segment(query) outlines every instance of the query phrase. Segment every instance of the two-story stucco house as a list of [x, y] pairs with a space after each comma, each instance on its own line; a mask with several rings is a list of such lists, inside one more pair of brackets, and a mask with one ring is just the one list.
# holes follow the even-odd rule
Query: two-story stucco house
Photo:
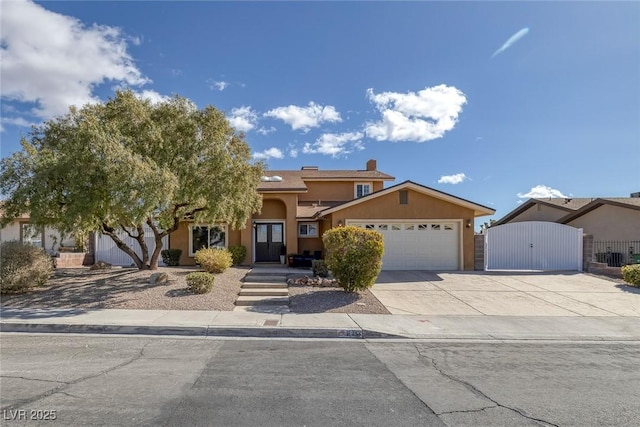
[[365, 170], [321, 170], [317, 167], [306, 166], [298, 170], [272, 170], [267, 172], [258, 188], [263, 198], [263, 209], [251, 218], [244, 229], [230, 231], [225, 224], [207, 225], [184, 222], [169, 238], [169, 247], [182, 249], [181, 265], [192, 265], [195, 251], [202, 247], [243, 245], [248, 249], [245, 264], [279, 261], [281, 254], [323, 251], [322, 234], [328, 229], [345, 225], [353, 225], [380, 231], [385, 237], [385, 254], [383, 260], [383, 269], [460, 270], [474, 270], [474, 217], [494, 214], [494, 209], [409, 181], [385, 188], [385, 182], [394, 181], [393, 177], [379, 171], [375, 160], [368, 160]]

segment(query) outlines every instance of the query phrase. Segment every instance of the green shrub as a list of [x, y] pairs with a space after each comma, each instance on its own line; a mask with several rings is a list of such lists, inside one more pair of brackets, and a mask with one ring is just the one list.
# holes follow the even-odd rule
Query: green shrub
[[16, 241], [5, 242], [0, 245], [0, 293], [19, 293], [28, 291], [32, 287], [44, 285], [49, 278], [53, 269], [52, 258], [41, 248], [29, 245], [26, 245]]
[[312, 263], [312, 267], [313, 275], [316, 276], [323, 277], [327, 277], [328, 275], [328, 268], [325, 261], [323, 260], [313, 260]]
[[179, 266], [179, 261], [183, 250], [174, 248], [172, 249], [166, 249], [161, 251], [161, 256], [164, 263], [168, 266]]
[[207, 273], [221, 273], [232, 266], [232, 258], [231, 254], [228, 250], [221, 248], [204, 248], [199, 250], [195, 254], [195, 262], [201, 266]]
[[192, 292], [198, 294], [202, 294], [210, 292], [212, 290], [214, 283], [214, 275], [210, 273], [204, 272], [193, 272], [186, 275], [187, 288]]
[[227, 250], [231, 253], [232, 259], [232, 265], [238, 265], [242, 263], [245, 259], [247, 252], [246, 247], [244, 246], [230, 246]]
[[640, 264], [635, 264], [633, 265], [626, 265], [621, 268], [623, 279], [630, 285], [640, 287]]
[[330, 229], [323, 234], [323, 241], [326, 251], [325, 259], [327, 266], [332, 272], [339, 284], [347, 292], [365, 290], [373, 285], [381, 270], [384, 251], [384, 243], [382, 234], [376, 231], [364, 229], [352, 226], [348, 226]]

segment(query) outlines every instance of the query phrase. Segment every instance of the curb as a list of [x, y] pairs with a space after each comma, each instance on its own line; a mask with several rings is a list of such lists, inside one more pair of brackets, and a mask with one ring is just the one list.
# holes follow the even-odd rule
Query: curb
[[538, 334], [489, 334], [485, 333], [473, 334], [438, 333], [427, 335], [419, 335], [409, 334], [403, 335], [386, 333], [373, 330], [357, 328], [321, 328], [218, 326], [205, 326], [113, 325], [46, 323], [41, 324], [12, 322], [1, 322], [0, 327], [0, 332], [18, 333], [89, 334], [170, 336], [213, 337], [266, 338], [293, 338], [352, 339], [453, 340], [508, 341], [556, 341], [599, 342], [615, 341], [620, 342], [640, 342], [640, 336], [629, 336], [625, 337], [596, 335], [590, 336], [583, 335], [565, 336]]
[[42, 324], [9, 322], [0, 324], [0, 332], [38, 333], [108, 334], [135, 335], [159, 335], [217, 337], [244, 337], [267, 338], [312, 338], [357, 339], [391, 337], [396, 338], [405, 338], [400, 336], [394, 336], [369, 332], [365, 334], [363, 330], [358, 328], [344, 328], [340, 329], [328, 328], [298, 328], [276, 327], [235, 327], [187, 326], [183, 327], [175, 326], [157, 326], [149, 325], [143, 326], [121, 325], [60, 324]]

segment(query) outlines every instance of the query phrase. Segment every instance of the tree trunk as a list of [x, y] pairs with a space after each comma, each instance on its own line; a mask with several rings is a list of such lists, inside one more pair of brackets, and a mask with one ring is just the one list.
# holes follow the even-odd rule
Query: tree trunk
[[138, 234], [135, 238], [138, 242], [140, 246], [142, 254], [142, 261], [143, 269], [157, 269], [157, 261], [155, 267], [151, 266], [149, 262], [149, 250], [145, 240], [144, 231], [143, 226], [137, 226], [137, 230]]
[[145, 269], [145, 265], [138, 255], [136, 254], [134, 250], [130, 247], [121, 239], [115, 234], [115, 230], [113, 228], [103, 225], [102, 230], [102, 234], [107, 235], [113, 240], [117, 247], [131, 257], [139, 270]]
[[160, 254], [162, 250], [162, 240], [163, 236], [156, 233], [155, 238], [155, 246], [154, 250], [150, 259], [149, 267], [152, 271], [158, 268], [158, 261]]

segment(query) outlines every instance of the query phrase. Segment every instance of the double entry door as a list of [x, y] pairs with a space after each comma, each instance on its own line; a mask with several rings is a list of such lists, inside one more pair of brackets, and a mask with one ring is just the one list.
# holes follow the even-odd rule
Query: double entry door
[[280, 260], [281, 251], [284, 245], [284, 237], [283, 230], [285, 225], [281, 222], [272, 222], [268, 223], [255, 223], [255, 262], [279, 262]]

